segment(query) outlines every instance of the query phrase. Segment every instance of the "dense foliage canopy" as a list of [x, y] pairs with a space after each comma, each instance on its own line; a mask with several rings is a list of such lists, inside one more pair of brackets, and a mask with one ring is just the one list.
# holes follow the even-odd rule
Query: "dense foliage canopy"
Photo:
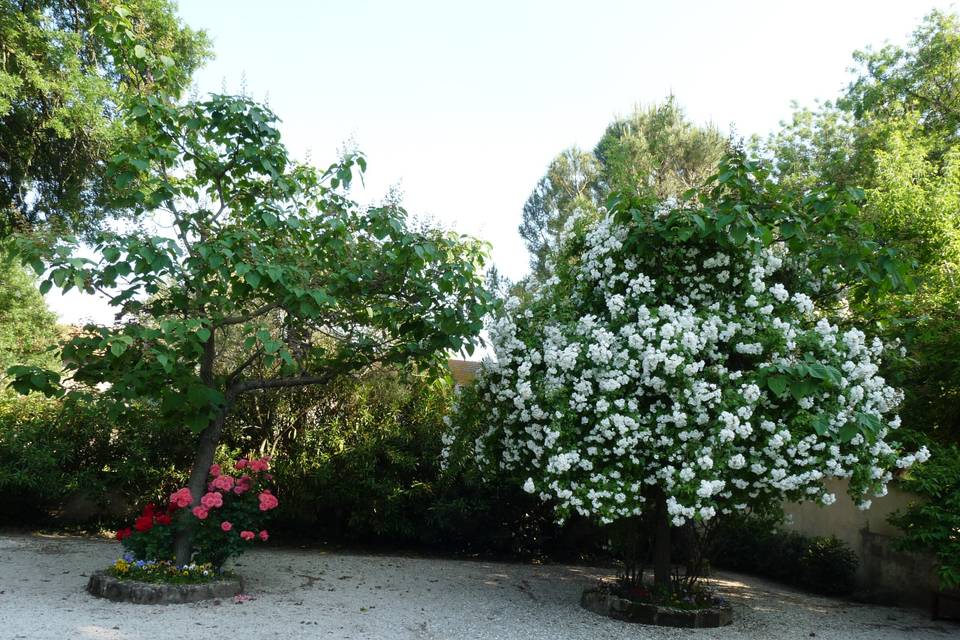
[[133, 98], [148, 94], [179, 95], [209, 51], [205, 35], [185, 27], [176, 16], [171, 0], [1, 0], [0, 5], [0, 237], [18, 229], [49, 226], [65, 231], [89, 233], [107, 216], [115, 216], [120, 212], [108, 208], [110, 186], [105, 177], [106, 165], [122, 139], [136, 134], [120, 116], [123, 105]]
[[548, 277], [548, 264], [559, 245], [559, 236], [568, 218], [578, 212], [595, 214], [613, 192], [623, 192], [659, 200], [679, 196], [688, 189], [698, 186], [713, 173], [728, 144], [723, 134], [712, 126], [697, 127], [689, 121], [675, 99], [671, 97], [664, 102], [647, 108], [637, 108], [630, 115], [617, 119], [609, 125], [592, 153], [573, 147], [562, 152], [553, 160], [525, 203], [519, 231], [530, 253], [533, 275], [542, 279]]

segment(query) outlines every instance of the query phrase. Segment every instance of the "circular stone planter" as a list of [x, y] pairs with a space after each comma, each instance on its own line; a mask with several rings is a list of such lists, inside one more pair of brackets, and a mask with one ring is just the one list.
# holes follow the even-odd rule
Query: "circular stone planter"
[[215, 598], [230, 598], [242, 592], [243, 584], [241, 577], [227, 578], [199, 584], [160, 584], [118, 579], [103, 572], [95, 572], [90, 578], [86, 590], [94, 596], [116, 601], [140, 604], [175, 604], [195, 602]]
[[702, 609], [682, 609], [637, 602], [611, 594], [606, 589], [585, 589], [581, 599], [581, 606], [590, 611], [616, 619], [631, 622], [653, 625], [690, 628], [709, 628], [729, 625], [733, 618], [731, 605], [722, 604]]

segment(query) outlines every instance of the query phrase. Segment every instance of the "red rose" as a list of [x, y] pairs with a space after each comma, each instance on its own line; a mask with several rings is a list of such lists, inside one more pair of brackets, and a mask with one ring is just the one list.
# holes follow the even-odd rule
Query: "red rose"
[[171, 516], [166, 514], [162, 514], [156, 517], [156, 524], [163, 525], [170, 525], [172, 521]]
[[135, 520], [134, 527], [137, 531], [142, 532], [146, 532], [150, 530], [153, 526], [153, 519], [152, 515], [144, 515], [139, 517]]
[[130, 527], [126, 527], [128, 528], [121, 529], [116, 532], [116, 537], [118, 541], [120, 541], [132, 535], [132, 531]]

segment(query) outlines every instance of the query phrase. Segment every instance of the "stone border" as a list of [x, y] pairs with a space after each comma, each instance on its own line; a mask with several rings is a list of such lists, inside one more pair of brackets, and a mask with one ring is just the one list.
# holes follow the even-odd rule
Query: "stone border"
[[690, 628], [709, 628], [730, 625], [733, 619], [732, 607], [728, 604], [718, 605], [709, 608], [692, 610], [666, 607], [632, 601], [612, 594], [601, 588], [592, 588], [584, 591], [581, 600], [581, 606], [589, 611], [623, 621], [653, 625]]
[[109, 575], [101, 570], [91, 575], [86, 590], [94, 596], [108, 599], [114, 601], [141, 604], [177, 604], [194, 602], [215, 598], [231, 598], [243, 591], [243, 582], [239, 577], [222, 579], [200, 584], [161, 584], [119, 579]]

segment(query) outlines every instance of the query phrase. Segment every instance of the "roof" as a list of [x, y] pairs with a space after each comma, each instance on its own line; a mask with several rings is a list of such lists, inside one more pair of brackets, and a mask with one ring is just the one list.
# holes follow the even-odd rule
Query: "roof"
[[448, 364], [451, 374], [455, 382], [460, 385], [471, 385], [477, 376], [481, 363], [477, 361], [471, 361], [455, 359], [449, 359]]

